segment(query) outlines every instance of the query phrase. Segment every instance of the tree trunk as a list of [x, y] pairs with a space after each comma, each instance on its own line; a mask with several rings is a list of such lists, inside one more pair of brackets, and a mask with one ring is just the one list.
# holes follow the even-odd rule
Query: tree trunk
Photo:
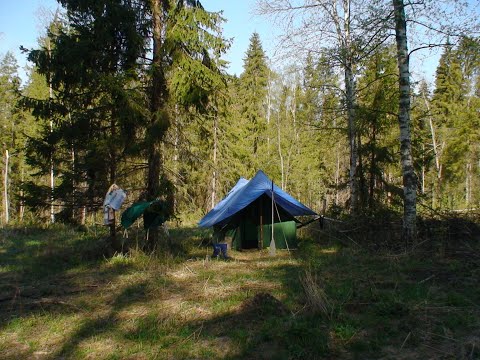
[[426, 170], [425, 151], [425, 144], [422, 144], [422, 175], [421, 190], [421, 194], [424, 195], [425, 193], [425, 184]]
[[339, 194], [340, 174], [340, 152], [338, 146], [338, 145], [335, 146], [336, 162], [335, 181], [335, 191], [334, 202], [335, 206], [338, 206], [339, 200]]
[[85, 225], [86, 221], [87, 210], [87, 206], [84, 204], [83, 203], [82, 207], [80, 219], [80, 223], [81, 225]]
[[350, 26], [350, 1], [346, 0], [343, 5], [344, 7], [344, 37], [345, 47], [344, 51], [346, 52], [344, 68], [345, 92], [345, 99], [347, 112], [350, 155], [349, 185], [350, 189], [350, 210], [353, 215], [358, 211], [358, 184], [356, 176], [357, 170], [358, 149], [357, 146], [357, 134], [355, 120], [355, 86], [353, 68], [353, 61]]
[[[24, 197], [24, 191], [22, 187], [20, 190], [20, 200], [19, 215], [19, 219], [21, 223], [23, 222], [25, 210]], [[24, 184], [25, 180], [24, 168], [22, 165], [21, 174], [21, 183]]]
[[[357, 177], [356, 175], [357, 181], [357, 193], [358, 191], [357, 200], [357, 211], [364, 208], [366, 201], [366, 180], [363, 167], [363, 159], [362, 152], [358, 150], [357, 157], [357, 165], [356, 169]], [[359, 150], [362, 148], [361, 135], [357, 131], [357, 149]]]
[[218, 133], [217, 135], [218, 129], [218, 123], [217, 114], [215, 114], [214, 117], [213, 127], [214, 132], [213, 145], [213, 166], [212, 183], [211, 204], [211, 208], [212, 210], [215, 206], [216, 202], [216, 195], [217, 175], [217, 149], [218, 143], [217, 145], [218, 139], [217, 140]]
[[[442, 172], [441, 155], [443, 151], [444, 143], [439, 149], [439, 145], [437, 144], [437, 140], [429, 103], [424, 93], [422, 93], [425, 105], [426, 105], [429, 116], [428, 115], [430, 132], [431, 133], [432, 145], [433, 150], [435, 159], [436, 179], [432, 187], [432, 208], [435, 208], [437, 206], [436, 197], [436, 193], [440, 199], [440, 195], [442, 186]], [[424, 187], [422, 184], [422, 194]]]
[[434, 151], [435, 163], [435, 167], [437, 171], [437, 175], [439, 173], [440, 169], [440, 158], [437, 145], [436, 138], [435, 129], [433, 123], [430, 106], [428, 100], [423, 92], [422, 93], [422, 97], [423, 95], [424, 102], [427, 108], [428, 113], [429, 125], [431, 134], [433, 153]]
[[[123, 251], [120, 239], [118, 238], [116, 228], [116, 212], [117, 211], [113, 210], [113, 221], [110, 225], [110, 244], [113, 251], [117, 252], [121, 252]], [[115, 147], [113, 144], [110, 149], [110, 170], [109, 168], [110, 174], [110, 185], [115, 184], [117, 180], [116, 178], [117, 168], [117, 159]], [[112, 116], [110, 123], [110, 136], [114, 139], [116, 135], [115, 121]]]
[[76, 166], [76, 157], [74, 144], [72, 142], [71, 149], [72, 173], [72, 211], [71, 215], [74, 222], [78, 220], [77, 217], [77, 197], [76, 190], [77, 186], [75, 178]]
[[[297, 120], [296, 116], [297, 110], [297, 86], [295, 82], [291, 89], [292, 93], [292, 97], [290, 106], [290, 110], [292, 118], [293, 124], [294, 137], [297, 144], [298, 144], [299, 140], [299, 133], [297, 129]], [[296, 145], [296, 151], [298, 155], [300, 148], [300, 147]]]
[[[167, 89], [165, 76], [162, 61], [162, 57], [164, 14], [163, 7], [165, 2], [161, 0], [151, 0], [153, 41], [152, 79], [152, 86], [150, 100], [150, 109], [151, 113], [150, 126], [150, 134], [156, 135], [149, 138], [148, 153], [147, 195], [147, 201], [156, 200], [160, 194], [160, 177], [162, 169], [161, 154], [161, 143], [164, 135], [168, 127], [168, 120], [165, 108], [164, 110]], [[158, 229], [152, 227], [149, 231], [146, 245], [148, 250], [153, 251], [157, 245], [158, 239]]]
[[270, 159], [270, 121], [273, 107], [272, 103], [273, 95], [273, 81], [271, 77], [271, 73], [270, 69], [268, 72], [267, 89], [266, 106], [267, 110], [266, 112], [267, 134], [267, 159]]
[[174, 180], [173, 209], [174, 213], [177, 214], [178, 210], [178, 198], [179, 178], [180, 174], [179, 173], [179, 138], [180, 114], [178, 109], [178, 105], [175, 105], [175, 115], [174, 122], [175, 120], [174, 127], [175, 125], [174, 146], [173, 162], [174, 170]]
[[400, 146], [404, 196], [403, 232], [402, 236], [407, 246], [414, 244], [416, 237], [416, 198], [417, 178], [414, 171], [411, 144], [410, 119], [410, 82], [409, 61], [405, 8], [403, 0], [393, 0], [394, 13], [397, 50], [397, 57], [399, 72], [399, 110], [398, 119], [400, 130]]
[[285, 170], [284, 167], [284, 159], [281, 146], [281, 140], [280, 121], [280, 113], [278, 113], [277, 118], [277, 139], [278, 151], [280, 160], [281, 178], [281, 188], [284, 189]]
[[5, 162], [4, 183], [4, 214], [5, 224], [6, 226], [9, 222], [9, 205], [8, 190], [8, 186], [9, 166], [9, 161], [10, 157], [8, 149], [6, 149], [5, 152]]
[[466, 177], [465, 196], [465, 202], [467, 209], [469, 208], [471, 204], [471, 200], [472, 196], [471, 197], [472, 191], [472, 165], [470, 161], [466, 163]]
[[350, 159], [349, 181], [350, 193], [350, 209], [353, 214], [357, 212], [358, 200], [358, 189], [356, 176], [357, 160], [358, 155], [357, 146], [356, 135], [355, 114], [353, 94], [353, 74], [351, 70], [345, 70], [346, 96], [346, 101], [348, 117], [348, 133], [349, 137]]
[[[54, 169], [53, 154], [54, 153], [50, 154], [50, 192], [51, 190], [50, 199], [50, 219], [51, 223], [55, 223], [54, 202], [54, 189], [55, 185], [54, 180]], [[49, 77], [48, 81], [49, 91], [49, 99], [52, 100], [53, 98], [53, 89], [52, 87], [51, 80]], [[51, 46], [50, 39], [48, 36], [47, 41], [47, 48], [49, 57], [50, 57], [51, 51]], [[53, 122], [51, 119], [49, 123], [50, 127], [50, 131], [52, 134], [53, 130]]]
[[376, 140], [376, 132], [377, 134], [376, 117], [373, 123], [373, 124], [371, 144], [370, 163], [369, 186], [369, 194], [368, 205], [370, 210], [374, 210], [374, 202], [375, 178], [376, 158], [375, 154]]

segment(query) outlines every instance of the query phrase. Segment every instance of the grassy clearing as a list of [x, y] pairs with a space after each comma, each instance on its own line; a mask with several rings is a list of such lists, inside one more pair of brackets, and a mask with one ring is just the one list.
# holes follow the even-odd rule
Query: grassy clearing
[[233, 261], [205, 260], [211, 250], [197, 245], [206, 234], [193, 229], [173, 229], [171, 233], [178, 246], [175, 256], [149, 256], [137, 250], [107, 258], [103, 256], [105, 245], [99, 232], [77, 232], [64, 227], [56, 226], [48, 229], [2, 230], [0, 241], [0, 359], [13, 359], [288, 359], [355, 358], [412, 359], [437, 358], [474, 359], [480, 357], [480, 320], [479, 259], [474, 252], [457, 256], [396, 256], [368, 253], [362, 250], [303, 241], [299, 249], [291, 253], [281, 251], [272, 259], [267, 252], [232, 252]]

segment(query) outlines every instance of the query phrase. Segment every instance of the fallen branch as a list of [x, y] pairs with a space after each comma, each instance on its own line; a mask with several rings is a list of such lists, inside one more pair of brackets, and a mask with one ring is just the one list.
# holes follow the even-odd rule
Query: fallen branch
[[423, 280], [422, 280], [418, 283], [421, 284], [435, 277], [435, 273], [434, 275], [432, 275]]
[[401, 346], [400, 350], [402, 350], [404, 346], [408, 340], [411, 335], [411, 333], [410, 331], [404, 340]]

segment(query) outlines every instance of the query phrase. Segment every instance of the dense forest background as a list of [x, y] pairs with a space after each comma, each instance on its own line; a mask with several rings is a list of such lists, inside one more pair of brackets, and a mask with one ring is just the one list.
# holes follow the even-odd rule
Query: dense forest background
[[[392, 12], [381, 6], [360, 12], [358, 4], [341, 13], [339, 34], [351, 35], [333, 41], [315, 36], [314, 29], [307, 27], [296, 47], [285, 42], [285, 48], [297, 56], [280, 67], [273, 68], [262, 47], [262, 39], [254, 32], [244, 58], [244, 71], [239, 77], [227, 75], [223, 57], [230, 43], [221, 34], [222, 15], [206, 11], [197, 1], [79, 1], [62, 0], [45, 33], [39, 37], [38, 49], [23, 49], [30, 62], [28, 79], [23, 85], [19, 78], [17, 61], [11, 53], [4, 54], [0, 63], [0, 108], [2, 185], [1, 224], [41, 221], [77, 223], [100, 222], [99, 214], [107, 188], [114, 182], [128, 192], [127, 203], [160, 198], [166, 202], [168, 216], [194, 223], [221, 199], [241, 176], [249, 179], [261, 168], [281, 187], [318, 212], [329, 211], [333, 214], [394, 212], [401, 216], [403, 199], [398, 117], [399, 95], [397, 55]], [[434, 45], [443, 47], [433, 86], [424, 81], [411, 83], [410, 128], [414, 170], [417, 177], [418, 212], [450, 210], [459, 211], [478, 208], [480, 200], [480, 41], [463, 30], [449, 32], [445, 24], [442, 29], [444, 38]], [[271, 7], [265, 11], [274, 14], [276, 1], [271, 1]], [[347, 71], [351, 73], [353, 87], [348, 87]]]
[[[207, 11], [198, 0], [58, 0], [58, 10], [50, 15], [35, 47], [21, 50], [29, 62], [27, 79], [19, 76], [18, 60], [10, 53], [0, 55], [0, 359], [480, 359], [480, 130], [480, 45], [477, 1], [425, 0], [407, 3], [402, 0], [258, 0], [255, 11], [271, 20], [280, 44], [274, 58], [267, 57], [267, 45], [258, 33], [251, 33], [240, 76], [229, 76], [224, 58], [233, 42], [222, 34], [223, 14]], [[282, 227], [286, 250], [274, 245], [280, 234], [273, 224], [269, 249], [244, 249], [212, 254], [212, 243], [222, 238], [222, 232], [197, 227], [198, 220], [226, 195], [240, 177], [251, 178], [260, 168], [283, 189], [325, 217], [299, 218], [297, 244], [289, 243]], [[121, 211], [136, 202], [147, 203], [152, 227], [142, 228], [140, 220], [121, 235], [119, 221], [104, 228], [103, 201], [113, 182], [128, 193]], [[441, 55], [432, 79], [418, 80], [418, 59], [432, 49]], [[260, 210], [259, 237], [263, 241], [264, 215]]]

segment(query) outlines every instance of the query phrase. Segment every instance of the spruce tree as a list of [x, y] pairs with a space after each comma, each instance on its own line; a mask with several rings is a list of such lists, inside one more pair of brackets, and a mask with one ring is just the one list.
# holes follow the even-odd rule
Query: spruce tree
[[[139, 129], [144, 123], [143, 96], [138, 90], [139, 81], [138, 60], [145, 52], [144, 37], [147, 30], [141, 25], [139, 8], [135, 9], [126, 4], [110, 1], [61, 1], [67, 9], [67, 19], [62, 23], [52, 23], [45, 39], [38, 50], [30, 50], [28, 56], [35, 66], [38, 73], [44, 76], [51, 91], [48, 99], [25, 98], [24, 104], [31, 109], [43, 128], [37, 137], [30, 140], [29, 161], [40, 169], [49, 169], [51, 161], [58, 180], [52, 197], [45, 196], [46, 189], [31, 182], [28, 187], [32, 207], [53, 202], [59, 207], [58, 218], [65, 221], [75, 221], [78, 214], [84, 219], [86, 206], [92, 210], [99, 209], [109, 185], [119, 180], [120, 165], [127, 156], [136, 150], [135, 139]], [[112, 248], [118, 251], [120, 247], [112, 227]]]
[[[147, 159], [144, 192], [135, 196], [149, 201], [162, 199], [161, 216], [167, 218], [173, 215], [173, 185], [165, 167], [166, 157], [169, 153], [165, 137], [177, 108], [185, 117], [215, 112], [214, 97], [225, 88], [223, 73], [224, 61], [220, 58], [229, 45], [221, 38], [219, 25], [223, 20], [219, 14], [207, 12], [198, 1], [153, 1], [138, 2], [105, 0], [87, 1], [60, 0], [61, 4], [67, 9], [67, 25], [55, 32], [48, 32], [53, 46], [30, 51], [29, 58], [53, 88], [55, 96], [49, 100], [25, 99], [26, 105], [33, 109], [35, 116], [45, 119], [54, 118], [55, 125], [52, 129], [45, 128], [40, 138], [31, 140], [31, 161], [40, 165], [53, 155], [60, 181], [54, 193], [69, 217], [79, 201], [94, 208], [99, 204], [109, 184], [118, 181], [127, 182], [125, 174], [133, 172], [127, 166], [126, 159]], [[152, 230], [148, 240], [148, 249], [157, 247], [156, 231]]]
[[[227, 44], [221, 36], [219, 26], [223, 20], [220, 14], [206, 11], [199, 1], [184, 0], [172, 1], [150, 0], [148, 4], [150, 10], [153, 48], [150, 83], [148, 94], [150, 115], [147, 133], [147, 146], [148, 168], [146, 194], [147, 200], [154, 200], [162, 196], [165, 206], [163, 215], [167, 218], [173, 214], [173, 185], [166, 172], [162, 151], [162, 144], [170, 126], [172, 114], [172, 105], [177, 104], [186, 108], [190, 107], [201, 113], [211, 111], [210, 96], [224, 87], [223, 62], [220, 57], [227, 50]], [[157, 233], [154, 228], [150, 234], [147, 247], [152, 250], [157, 244]]]
[[19, 194], [18, 190], [21, 180], [20, 174], [23, 163], [23, 140], [22, 115], [17, 106], [20, 92], [20, 79], [18, 75], [18, 67], [17, 62], [12, 53], [7, 52], [0, 62], [0, 137], [2, 173], [2, 207], [3, 211], [2, 222], [5, 224], [9, 223], [20, 210]]
[[262, 154], [266, 140], [265, 131], [267, 127], [266, 112], [266, 108], [265, 104], [266, 100], [269, 71], [267, 64], [267, 60], [258, 33], [253, 33], [244, 59], [244, 70], [240, 77], [239, 82], [238, 98], [241, 118], [245, 133], [246, 149], [252, 155], [247, 159], [247, 174], [244, 176], [252, 176], [260, 167], [264, 167], [266, 160], [262, 158]]
[[441, 204], [451, 207], [469, 207], [474, 200], [475, 178], [475, 173], [478, 168], [478, 101], [478, 95], [476, 91], [479, 69], [480, 53], [477, 39], [463, 38], [456, 47], [451, 46], [445, 50], [437, 69], [436, 86], [432, 102], [432, 106], [437, 124], [440, 140], [442, 145], [441, 154], [441, 172], [437, 186]]
[[390, 184], [386, 175], [392, 171], [393, 163], [399, 159], [394, 158], [398, 151], [397, 141], [398, 137], [398, 129], [394, 116], [397, 112], [398, 102], [398, 91], [395, 87], [397, 72], [394, 49], [390, 47], [381, 47], [365, 62], [363, 74], [359, 81], [359, 133], [361, 141], [359, 141], [359, 155], [362, 160], [359, 167], [360, 200], [359, 205], [370, 210], [377, 210], [383, 199], [381, 195], [386, 193], [386, 189], [398, 184]]
[[457, 53], [452, 46], [448, 46], [445, 50], [441, 57], [436, 71], [435, 88], [433, 93], [432, 102], [433, 124], [438, 131], [437, 132], [439, 147], [437, 150], [439, 161], [439, 167], [433, 191], [434, 193], [434, 206], [451, 205], [452, 197], [453, 193], [450, 193], [450, 200], [444, 197], [445, 190], [456, 181], [457, 172], [454, 168], [459, 155], [458, 151], [464, 151], [463, 146], [458, 147], [460, 144], [455, 140], [457, 125], [465, 121], [465, 109], [466, 104], [467, 88], [460, 60]]

